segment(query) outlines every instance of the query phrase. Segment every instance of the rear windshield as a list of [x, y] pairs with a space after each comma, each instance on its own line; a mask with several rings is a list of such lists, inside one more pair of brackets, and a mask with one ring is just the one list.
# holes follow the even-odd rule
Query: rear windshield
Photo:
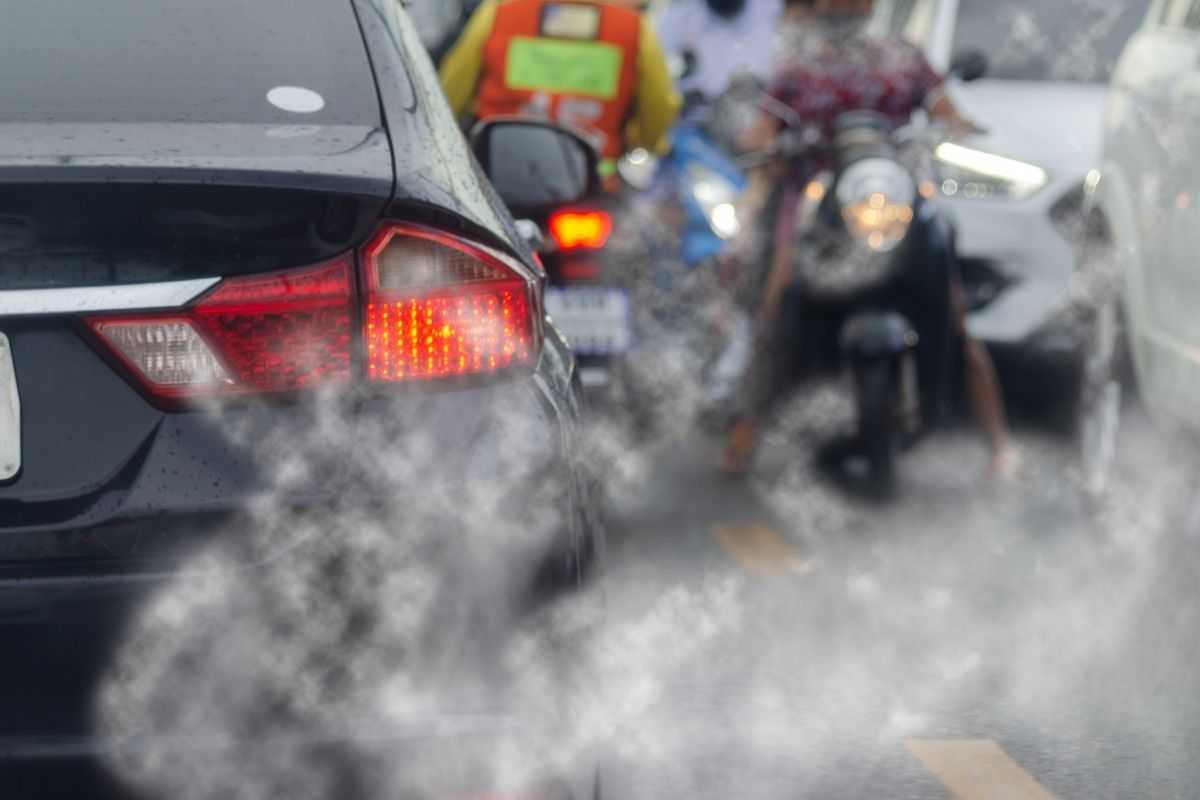
[[987, 77], [1002, 80], [1107, 83], [1125, 45], [1145, 18], [1149, 0], [961, 0], [956, 26], [954, 53], [977, 50], [987, 57], [989, 64]]
[[202, 122], [206, 123], [379, 125], [379, 112], [373, 78], [350, 0], [4, 0], [0, 6], [0, 122]]

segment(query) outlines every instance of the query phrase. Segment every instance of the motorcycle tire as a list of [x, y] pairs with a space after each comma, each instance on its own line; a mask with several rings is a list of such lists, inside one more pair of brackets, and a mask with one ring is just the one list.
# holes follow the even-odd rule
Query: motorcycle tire
[[894, 362], [882, 360], [862, 365], [856, 371], [856, 396], [858, 416], [858, 436], [861, 456], [866, 459], [868, 472], [865, 489], [875, 499], [885, 501], [895, 498], [897, 482], [897, 461], [900, 450], [900, 432], [897, 417], [898, 392]]

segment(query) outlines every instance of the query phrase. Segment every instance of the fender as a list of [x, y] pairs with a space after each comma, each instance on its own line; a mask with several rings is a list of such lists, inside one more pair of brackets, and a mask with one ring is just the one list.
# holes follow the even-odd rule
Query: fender
[[908, 320], [898, 312], [866, 312], [854, 315], [844, 325], [841, 335], [841, 348], [846, 357], [853, 363], [858, 363], [881, 360], [899, 356], [914, 349], [919, 343], [918, 334]]

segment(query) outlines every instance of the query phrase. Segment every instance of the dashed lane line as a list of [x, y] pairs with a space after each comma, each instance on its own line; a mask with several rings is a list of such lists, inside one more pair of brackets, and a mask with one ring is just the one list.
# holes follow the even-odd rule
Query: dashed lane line
[[988, 740], [907, 740], [907, 750], [959, 800], [1057, 800], [1054, 796], [1007, 754], [996, 742]]
[[796, 549], [772, 528], [766, 525], [724, 525], [713, 527], [714, 540], [750, 574], [766, 576], [790, 574], [802, 575], [811, 572], [815, 566], [813, 562], [801, 558]]

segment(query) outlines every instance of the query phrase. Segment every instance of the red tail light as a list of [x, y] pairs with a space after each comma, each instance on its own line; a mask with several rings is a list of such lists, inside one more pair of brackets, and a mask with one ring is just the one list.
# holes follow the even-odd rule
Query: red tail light
[[364, 252], [366, 293], [365, 334], [368, 378], [385, 382], [463, 377], [490, 373], [532, 363], [538, 349], [540, 330], [534, 310], [534, 283], [501, 254], [429, 229], [396, 225], [383, 230]]
[[220, 395], [291, 392], [315, 386], [349, 382], [355, 373], [357, 307], [361, 306], [366, 378], [379, 382], [471, 377], [534, 364], [541, 344], [536, 285], [523, 266], [498, 252], [424, 227], [394, 224], [383, 229], [361, 253], [363, 295], [356, 290], [352, 254], [315, 267], [224, 281], [192, 307], [170, 312], [88, 317], [87, 324], [155, 398], [174, 400]]
[[601, 249], [606, 245], [611, 235], [613, 226], [611, 215], [606, 212], [597, 210], [567, 210], [556, 212], [550, 217], [548, 225], [552, 237], [560, 250]]
[[317, 267], [226, 281], [190, 309], [166, 314], [92, 317], [86, 321], [156, 397], [175, 398], [228, 394], [289, 392], [318, 384], [349, 380], [351, 373], [351, 318], [353, 295], [352, 258], [345, 256]]

